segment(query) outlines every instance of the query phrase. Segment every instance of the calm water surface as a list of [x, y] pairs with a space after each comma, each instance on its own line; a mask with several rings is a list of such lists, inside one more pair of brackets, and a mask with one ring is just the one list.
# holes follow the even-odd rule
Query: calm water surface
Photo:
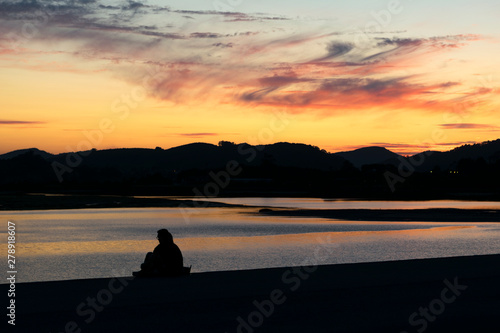
[[[339, 221], [319, 218], [296, 218], [259, 216], [256, 208], [209, 208], [201, 209], [155, 208], [129, 208], [125, 209], [98, 209], [31, 211], [6, 211], [0, 213], [5, 227], [2, 231], [2, 246], [6, 254], [6, 221], [15, 221], [17, 230], [17, 257], [18, 282], [41, 281], [130, 275], [132, 271], [138, 270], [146, 252], [151, 251], [157, 243], [156, 230], [167, 227], [173, 234], [184, 255], [185, 264], [193, 266], [192, 272], [246, 269], [309, 264], [326, 264], [345, 263], [500, 253], [500, 223], [444, 223]], [[226, 202], [261, 206], [315, 208], [339, 208], [374, 208], [375, 202], [346, 201], [326, 202], [318, 199], [249, 198], [222, 199]], [[425, 202], [379, 202], [378, 208], [400, 208], [455, 207], [459, 208], [498, 207], [498, 203], [443, 201]]]
[[484, 209], [500, 209], [500, 202], [482, 201], [444, 200], [414, 201], [387, 201], [373, 200], [371, 201], [336, 199], [304, 198], [290, 198], [242, 197], [240, 198], [211, 198], [195, 199], [204, 201], [221, 202], [231, 204], [258, 206], [283, 207], [309, 209], [414, 209], [437, 208]]

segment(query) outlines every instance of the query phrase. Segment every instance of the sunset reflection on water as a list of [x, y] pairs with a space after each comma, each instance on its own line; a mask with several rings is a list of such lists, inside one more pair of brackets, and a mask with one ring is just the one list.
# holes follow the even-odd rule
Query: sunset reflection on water
[[156, 245], [156, 231], [161, 228], [169, 228], [183, 253], [185, 264], [193, 266], [192, 272], [246, 269], [301, 265], [310, 261], [319, 248], [325, 253], [313, 264], [330, 264], [408, 259], [496, 253], [500, 253], [500, 223], [373, 222], [332, 220], [323, 218], [271, 217], [258, 214], [256, 208], [214, 208], [200, 209], [154, 208], [126, 208], [122, 209], [96, 209], [4, 212], [0, 213], [5, 220], [14, 220], [17, 226], [17, 247], [19, 278], [20, 282], [102, 277], [112, 276], [118, 267], [125, 276], [138, 269], [146, 253], [153, 250]]
[[[309, 233], [261, 236], [233, 237], [204, 237], [180, 238], [174, 241], [184, 251], [213, 251], [226, 250], [224, 251], [251, 249], [259, 249], [276, 247], [285, 249], [301, 245], [316, 244], [327, 239], [330, 243], [361, 242], [388, 239], [392, 236], [413, 238], [424, 237], [428, 239], [446, 237], [449, 231], [472, 228], [476, 226], [445, 226], [426, 229], [396, 230], [388, 231], [362, 231]], [[43, 255], [96, 254], [117, 253], [146, 253], [154, 248], [158, 243], [152, 240], [123, 240], [119, 241], [71, 241], [32, 243], [18, 244], [18, 253], [25, 257]]]

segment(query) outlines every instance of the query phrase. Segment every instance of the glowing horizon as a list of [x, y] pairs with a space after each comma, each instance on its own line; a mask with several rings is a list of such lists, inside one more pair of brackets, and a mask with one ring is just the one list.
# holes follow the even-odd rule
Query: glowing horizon
[[33, 147], [53, 153], [77, 151], [81, 148], [168, 148], [195, 142], [216, 143], [222, 141], [256, 144], [287, 142], [311, 144], [331, 152], [345, 151], [368, 146], [380, 146], [404, 155], [430, 150], [449, 150], [464, 144], [494, 140], [500, 137], [500, 114], [495, 112], [500, 104], [498, 81], [500, 71], [496, 55], [500, 49], [497, 19], [500, 4], [492, 0], [468, 1], [423, 1], [395, 0], [348, 3], [337, 1], [282, 2], [274, 1], [169, 1], [151, 0], [142, 2], [118, 1], [72, 2], [68, 5], [53, 1], [38, 0], [31, 2], [5, 1], [0, 4], [0, 79], [5, 83], [0, 93], [0, 132], [3, 138], [0, 153]]

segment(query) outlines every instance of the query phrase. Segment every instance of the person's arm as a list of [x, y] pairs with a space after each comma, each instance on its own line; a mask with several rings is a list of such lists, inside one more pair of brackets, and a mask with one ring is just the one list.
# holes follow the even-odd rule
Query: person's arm
[[165, 262], [164, 254], [162, 254], [162, 248], [159, 244], [154, 250], [153, 253], [152, 264], [155, 270], [156, 269], [162, 271], [164, 270], [166, 265]]

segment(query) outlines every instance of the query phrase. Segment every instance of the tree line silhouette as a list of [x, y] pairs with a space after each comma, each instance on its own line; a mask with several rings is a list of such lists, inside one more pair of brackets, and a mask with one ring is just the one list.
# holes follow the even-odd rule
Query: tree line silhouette
[[[370, 159], [377, 160], [370, 151], [371, 157], [365, 163], [357, 167], [342, 154], [332, 154], [311, 145], [283, 143], [262, 146], [238, 145], [224, 140], [217, 145], [198, 143], [167, 149], [126, 149], [94, 150], [84, 156], [81, 162], [64, 175], [63, 181], [59, 180], [54, 170], [54, 163], [63, 164], [69, 153], [54, 155], [32, 149], [0, 155], [0, 192], [42, 192], [144, 195], [194, 195], [193, 189], [198, 188], [213, 180], [213, 175], [223, 171], [228, 161], [235, 161], [241, 168], [241, 172], [231, 178], [218, 191], [218, 196], [305, 196], [402, 199], [425, 198], [480, 198], [489, 199], [500, 198], [500, 140], [475, 145], [462, 146], [451, 151], [427, 153], [411, 174], [396, 185], [392, 192], [384, 175], [389, 172], [397, 175], [401, 173], [400, 164], [409, 159], [392, 153], [393, 157], [378, 163], [370, 163]], [[359, 164], [360, 158], [359, 153], [355, 162]]]

